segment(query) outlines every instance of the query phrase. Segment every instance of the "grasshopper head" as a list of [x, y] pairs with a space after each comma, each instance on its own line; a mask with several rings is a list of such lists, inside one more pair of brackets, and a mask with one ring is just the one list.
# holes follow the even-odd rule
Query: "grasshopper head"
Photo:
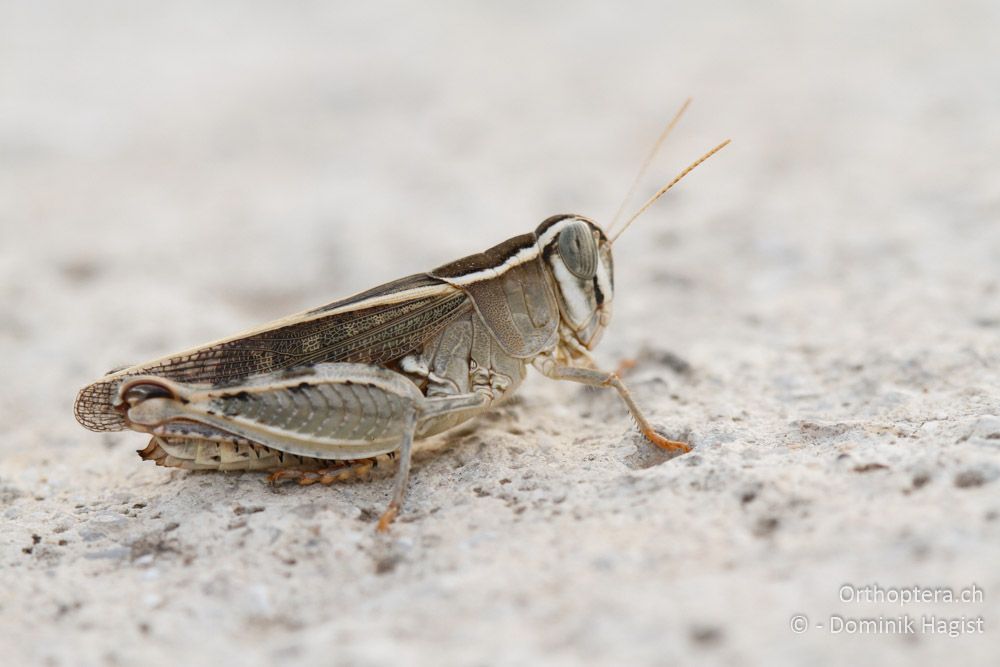
[[611, 317], [613, 294], [613, 267], [610, 242], [602, 231], [593, 221], [579, 215], [561, 215], [548, 218], [535, 231], [545, 264], [552, 277], [558, 297], [562, 322], [585, 348], [591, 349], [597, 344]]

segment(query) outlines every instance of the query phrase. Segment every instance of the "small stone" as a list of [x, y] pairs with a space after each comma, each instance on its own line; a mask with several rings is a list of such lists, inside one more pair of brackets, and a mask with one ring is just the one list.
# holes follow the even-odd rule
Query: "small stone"
[[153, 563], [155, 559], [155, 557], [152, 553], [148, 553], [136, 558], [134, 562], [136, 565], [141, 567], [149, 565]]
[[987, 463], [975, 468], [969, 468], [958, 473], [954, 479], [954, 485], [959, 488], [970, 488], [982, 486], [996, 480], [1000, 475], [1000, 469]]

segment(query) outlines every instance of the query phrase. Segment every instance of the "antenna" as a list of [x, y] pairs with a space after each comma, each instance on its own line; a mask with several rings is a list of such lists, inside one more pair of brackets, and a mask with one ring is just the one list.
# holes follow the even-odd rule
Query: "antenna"
[[639, 183], [664, 142], [681, 118], [692, 102], [692, 98], [688, 98], [683, 104], [666, 126], [654, 144], [645, 160], [641, 166], [626, 195], [615, 214], [608, 228], [607, 232], [609, 235], [620, 219], [626, 206], [632, 198]]
[[634, 214], [627, 220], [622, 228], [609, 238], [612, 243], [643, 213], [664, 194], [702, 163], [730, 143], [731, 140], [727, 139], [706, 153], [686, 168], [672, 180], [658, 191]]

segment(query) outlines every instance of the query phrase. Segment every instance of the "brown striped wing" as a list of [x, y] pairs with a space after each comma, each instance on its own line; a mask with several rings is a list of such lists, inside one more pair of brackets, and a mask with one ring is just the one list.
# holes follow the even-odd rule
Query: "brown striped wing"
[[237, 336], [113, 373], [84, 388], [77, 397], [74, 409], [78, 421], [88, 429], [98, 431], [122, 430], [127, 425], [112, 406], [122, 379], [137, 375], [155, 375], [176, 381], [220, 385], [237, 383], [250, 376], [321, 362], [389, 363], [417, 349], [454, 319], [472, 308], [468, 296], [462, 291], [426, 274], [418, 274], [373, 289], [341, 301], [294, 316]]

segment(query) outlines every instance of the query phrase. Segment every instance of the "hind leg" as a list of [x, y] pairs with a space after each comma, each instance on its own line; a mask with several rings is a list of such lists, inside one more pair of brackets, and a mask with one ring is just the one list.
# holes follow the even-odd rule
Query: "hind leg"
[[[489, 398], [481, 393], [471, 393], [438, 397], [416, 401], [404, 412], [402, 426], [403, 433], [398, 450], [384, 455], [388, 460], [398, 458], [398, 467], [394, 478], [393, 493], [388, 505], [378, 521], [377, 530], [385, 533], [401, 511], [411, 469], [413, 442], [420, 428], [437, 419], [446, 419], [453, 414], [479, 410], [489, 404]], [[290, 469], [283, 468], [273, 471], [268, 479], [272, 484], [288, 480], [296, 481], [301, 485], [322, 484], [326, 485], [359, 477], [378, 465], [383, 456], [373, 458], [343, 461], [330, 461], [330, 467], [314, 470]]]
[[417, 426], [416, 410], [410, 410], [406, 416], [404, 433], [399, 451], [399, 461], [395, 478], [393, 494], [389, 504], [378, 521], [377, 528], [378, 532], [386, 532], [389, 526], [396, 517], [401, 507], [407, 486], [410, 472], [412, 456], [412, 446]]
[[[493, 395], [482, 392], [426, 397], [408, 377], [382, 367], [359, 364], [333, 363], [248, 378], [244, 384], [220, 387], [178, 382], [153, 376], [135, 377], [119, 389], [121, 405], [133, 430], [170, 433], [177, 444], [176, 450], [196, 464], [215, 469], [251, 468], [272, 472], [271, 481], [293, 480], [304, 485], [316, 483], [328, 484], [365, 473], [375, 465], [370, 457], [398, 448], [399, 462], [392, 498], [378, 525], [384, 531], [400, 511], [409, 475], [413, 441], [416, 437], [441, 432], [488, 406]], [[269, 453], [266, 461], [248, 459], [259, 451], [253, 447], [261, 447]], [[148, 452], [145, 457], [154, 458], [159, 452]]]
[[303, 487], [317, 483], [325, 485], [357, 479], [366, 475], [374, 468], [378, 467], [380, 460], [390, 461], [395, 458], [395, 451], [384, 456], [353, 460], [337, 461], [327, 461], [327, 466], [311, 470], [303, 469], [282, 468], [271, 473], [267, 479], [268, 484], [276, 485], [285, 481], [294, 481]]
[[410, 473], [413, 441], [419, 425], [431, 419], [446, 416], [450, 414], [480, 408], [488, 403], [488, 399], [479, 393], [465, 394], [427, 399], [421, 403], [419, 410], [415, 409], [407, 413], [404, 432], [399, 451], [399, 460], [392, 499], [380, 518], [377, 527], [378, 532], [386, 532], [400, 511], [407, 486]]

